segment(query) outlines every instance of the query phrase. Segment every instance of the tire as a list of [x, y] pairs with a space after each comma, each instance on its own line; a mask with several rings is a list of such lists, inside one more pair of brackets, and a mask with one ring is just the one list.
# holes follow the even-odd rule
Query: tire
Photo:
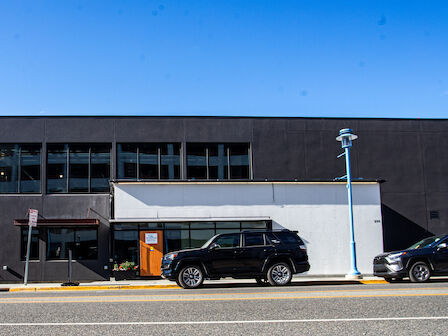
[[196, 265], [187, 265], [189, 266], [183, 267], [176, 278], [176, 283], [185, 289], [192, 289], [200, 287], [203, 283], [204, 277], [203, 273], [200, 267]]
[[424, 262], [417, 262], [412, 265], [412, 266], [409, 271], [409, 275], [411, 282], [419, 282], [419, 283], [428, 281], [430, 279], [431, 273], [430, 267]]
[[268, 282], [273, 286], [281, 286], [286, 285], [290, 283], [292, 278], [292, 274], [290, 266], [286, 263], [282, 262], [278, 262], [271, 265], [268, 270], [267, 275]]
[[256, 280], [256, 281], [259, 286], [266, 286], [268, 283], [266, 279], [267, 278], [262, 278], [258, 277], [254, 279]]

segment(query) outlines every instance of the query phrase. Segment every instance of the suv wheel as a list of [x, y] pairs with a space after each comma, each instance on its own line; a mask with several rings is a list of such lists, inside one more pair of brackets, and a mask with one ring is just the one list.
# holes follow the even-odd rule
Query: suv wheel
[[197, 288], [201, 286], [204, 280], [203, 273], [200, 267], [195, 265], [190, 265], [183, 268], [182, 268], [177, 277], [177, 279], [176, 283], [182, 287], [186, 289], [192, 289]]
[[269, 283], [274, 286], [280, 286], [288, 284], [291, 281], [292, 277], [292, 273], [289, 265], [283, 262], [279, 262], [281, 263], [275, 263], [269, 267], [267, 274], [267, 278]]
[[409, 272], [409, 276], [411, 281], [414, 282], [424, 282], [428, 281], [431, 275], [431, 272], [429, 266], [424, 262], [415, 262], [417, 263], [413, 264]]

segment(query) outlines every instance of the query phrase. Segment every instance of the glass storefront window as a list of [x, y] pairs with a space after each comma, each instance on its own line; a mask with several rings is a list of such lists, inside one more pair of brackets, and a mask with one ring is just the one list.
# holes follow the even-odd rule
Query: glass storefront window
[[238, 233], [245, 228], [251, 228], [266, 229], [270, 227], [269, 221], [255, 221], [243, 222], [237, 221], [215, 222], [198, 221], [196, 222], [165, 222], [119, 223], [113, 224], [113, 235], [114, 239], [113, 246], [113, 254], [115, 262], [133, 261], [138, 265], [139, 253], [139, 231], [146, 230], [163, 230], [164, 242], [164, 249], [163, 253], [185, 249], [201, 247], [207, 241], [216, 234], [225, 233]]
[[193, 229], [214, 229], [215, 227], [215, 223], [213, 222], [191, 222], [190, 224], [190, 228]]
[[73, 250], [72, 251], [73, 258], [81, 260], [88, 259], [97, 259], [98, 253], [98, 248], [97, 229], [77, 228], [76, 229], [70, 228], [48, 228], [47, 231], [48, 236], [47, 243], [47, 259], [68, 259], [69, 255], [69, 249]]
[[113, 241], [114, 252], [113, 256], [114, 262], [119, 264], [126, 261], [134, 262], [137, 266], [139, 263], [139, 243], [138, 230], [128, 230], [124, 231], [114, 231], [114, 243]]
[[[39, 230], [36, 228], [32, 228], [32, 232], [30, 248], [30, 260], [38, 260], [39, 258]], [[26, 228], [22, 228], [21, 231], [21, 259], [24, 260], [26, 259], [27, 249], [27, 244], [29, 231], [28, 227]]]
[[165, 240], [166, 244], [165, 249], [166, 249], [164, 253], [190, 248], [189, 230], [166, 230], [164, 234], [165, 236]]
[[191, 248], [196, 248], [200, 247], [212, 237], [216, 234], [214, 229], [203, 229], [201, 230], [191, 230], [190, 232], [190, 236], [191, 240], [190, 242]]

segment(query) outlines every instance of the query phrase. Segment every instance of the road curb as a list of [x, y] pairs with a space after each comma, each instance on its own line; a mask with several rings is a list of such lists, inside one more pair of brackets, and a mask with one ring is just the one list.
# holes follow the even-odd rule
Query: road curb
[[[179, 289], [178, 285], [165, 284], [163, 285], [109, 285], [87, 286], [59, 287], [27, 287], [5, 288], [0, 288], [0, 291], [21, 292], [30, 292], [53, 291], [88, 291], [111, 290], [133, 290], [156, 289]], [[388, 282], [381, 280], [350, 280], [330, 281], [320, 280], [318, 281], [306, 281], [296, 282], [297, 286], [338, 285], [369, 284], [388, 284]]]
[[89, 286], [57, 287], [24, 287], [10, 288], [9, 291], [12, 292], [29, 292], [52, 291], [87, 291], [110, 290], [129, 290], [152, 289], [175, 288], [180, 288], [176, 285], [134, 285], [136, 286], [130, 285], [107, 285], [105, 286], [101, 285], [99, 286]]

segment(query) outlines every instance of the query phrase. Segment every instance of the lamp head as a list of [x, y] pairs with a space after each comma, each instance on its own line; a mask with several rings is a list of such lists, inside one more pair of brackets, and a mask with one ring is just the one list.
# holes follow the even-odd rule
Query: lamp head
[[341, 141], [342, 148], [347, 148], [352, 146], [352, 140], [354, 140], [358, 138], [358, 136], [354, 134], [352, 129], [348, 128], [344, 128], [346, 129], [341, 129], [339, 132], [339, 136], [337, 137], [336, 138], [337, 141]]

